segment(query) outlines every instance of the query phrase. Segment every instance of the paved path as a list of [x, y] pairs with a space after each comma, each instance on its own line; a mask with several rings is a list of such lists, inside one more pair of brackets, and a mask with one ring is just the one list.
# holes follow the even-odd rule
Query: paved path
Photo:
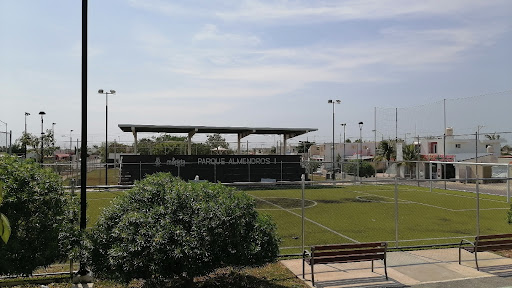
[[[382, 261], [375, 261], [375, 270], [371, 273], [371, 262], [366, 262], [323, 265], [315, 265], [315, 277], [316, 287], [423, 287], [506, 287], [512, 288], [512, 259], [499, 256], [493, 253], [483, 252], [478, 254], [479, 258], [480, 271], [476, 270], [473, 254], [463, 250], [462, 265], [458, 265], [458, 248], [396, 252], [388, 252], [388, 272], [389, 280], [385, 279]], [[302, 280], [302, 259], [297, 259], [281, 261], [286, 266]], [[311, 268], [306, 264], [305, 282], [311, 286]]]

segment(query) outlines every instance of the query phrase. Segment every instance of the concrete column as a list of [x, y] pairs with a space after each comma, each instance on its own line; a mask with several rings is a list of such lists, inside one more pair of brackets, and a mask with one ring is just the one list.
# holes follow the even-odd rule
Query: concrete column
[[192, 155], [192, 149], [191, 145], [192, 141], [191, 140], [193, 136], [194, 136], [197, 131], [197, 129], [193, 130], [195, 131], [190, 131], [188, 134], [188, 151], [187, 155]]
[[137, 133], [134, 126], [133, 128], [132, 126], [131, 131], [132, 129], [132, 133], [134, 137], [134, 153], [137, 154]]
[[237, 154], [240, 155], [241, 155], [241, 144], [242, 134], [238, 133], [237, 138], [238, 139], [237, 142]]

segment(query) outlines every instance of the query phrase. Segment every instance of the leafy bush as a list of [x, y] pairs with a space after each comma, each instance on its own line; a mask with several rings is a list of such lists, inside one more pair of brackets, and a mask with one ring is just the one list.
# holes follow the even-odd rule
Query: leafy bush
[[512, 224], [512, 204], [511, 207], [507, 212], [507, 220], [508, 224]]
[[259, 215], [255, 210], [253, 199], [246, 194], [219, 184], [205, 183], [187, 183], [166, 173], [158, 173], [147, 177], [143, 180], [136, 183], [135, 187], [125, 195], [115, 199], [110, 207], [105, 209], [90, 235], [90, 267], [99, 277], [125, 281], [136, 278], [151, 280], [180, 278], [190, 284], [194, 277], [207, 274], [220, 267], [233, 266], [258, 265], [275, 260], [278, 254], [278, 241], [275, 224], [267, 217]]
[[355, 160], [344, 164], [343, 167], [344, 172], [345, 172], [352, 175], [357, 175], [357, 165], [358, 161], [359, 161], [360, 164], [359, 169], [359, 177], [370, 177], [374, 175], [375, 171], [375, 170], [371, 163], [364, 161], [358, 160]]
[[0, 274], [20, 274], [29, 275], [37, 267], [50, 265], [56, 261], [67, 259], [73, 245], [72, 239], [76, 239], [78, 230], [74, 224], [74, 215], [78, 215], [77, 210], [79, 205], [73, 205], [69, 195], [66, 195], [62, 187], [60, 178], [50, 170], [42, 168], [31, 160], [20, 160], [14, 157], [0, 157], [0, 180], [3, 184], [4, 195], [0, 210], [10, 219], [11, 233], [8, 243], [0, 246]]

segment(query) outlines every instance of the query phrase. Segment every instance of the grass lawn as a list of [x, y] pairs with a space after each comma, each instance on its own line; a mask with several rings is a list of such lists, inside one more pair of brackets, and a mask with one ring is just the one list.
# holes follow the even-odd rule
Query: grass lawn
[[[476, 234], [476, 199], [474, 193], [436, 189], [432, 191], [427, 188], [412, 186], [399, 186], [397, 197], [399, 205], [394, 204], [395, 194], [394, 185], [349, 185], [305, 190], [305, 203], [305, 241], [306, 245], [378, 241], [388, 241], [393, 247], [395, 238], [395, 207], [398, 206], [399, 237], [401, 246], [442, 243], [456, 243], [463, 237], [469, 239]], [[255, 198], [258, 211], [272, 216], [278, 227], [278, 233], [282, 239], [281, 254], [300, 253], [301, 237], [301, 189], [288, 189], [286, 190], [262, 190], [246, 192]], [[197, 279], [197, 287], [307, 287], [280, 263], [274, 263], [260, 268], [249, 268], [241, 270], [224, 269], [209, 277]], [[512, 227], [507, 223], [506, 216], [510, 206], [502, 196], [480, 195], [480, 234], [489, 234], [510, 233]], [[95, 224], [103, 208], [110, 204], [111, 200], [126, 192], [87, 192], [88, 206], [87, 210], [88, 228]], [[133, 282], [128, 285], [108, 282], [98, 282], [93, 286], [108, 288], [141, 287], [141, 282]], [[50, 287], [72, 287], [67, 283], [53, 283]], [[14, 287], [40, 287], [40, 285], [26, 285]], [[104, 173], [103, 169], [94, 173]], [[92, 175], [97, 179], [101, 177]]]
[[[305, 190], [306, 203], [305, 216], [305, 245], [379, 241], [388, 241], [392, 247], [395, 243], [395, 220], [394, 185], [351, 185]], [[398, 197], [398, 233], [400, 246], [407, 246], [425, 244], [452, 243], [458, 242], [462, 238], [468, 238], [476, 234], [476, 202], [475, 193], [435, 189], [431, 193], [429, 188], [410, 186], [399, 186]], [[281, 254], [300, 253], [301, 239], [301, 189], [290, 189], [286, 190], [270, 190], [248, 191], [256, 200], [256, 205], [259, 212], [271, 215], [278, 227], [278, 233], [282, 239]], [[510, 233], [511, 227], [505, 219], [510, 206], [502, 196], [480, 195], [480, 234], [489, 234]], [[88, 227], [92, 226], [97, 220], [102, 209], [108, 205], [113, 198], [125, 192], [88, 192]]]
[[[395, 220], [394, 185], [351, 185], [347, 186], [330, 187], [323, 189], [306, 189], [305, 194], [306, 203], [305, 216], [305, 245], [382, 241], [388, 241], [392, 247], [395, 243]], [[474, 193], [434, 189], [431, 193], [429, 188], [410, 186], [399, 186], [398, 196], [398, 226], [399, 246], [406, 246], [426, 244], [454, 243], [465, 237], [470, 237], [476, 234], [476, 199]], [[294, 190], [272, 190], [252, 191], [248, 193], [256, 198], [260, 212], [271, 215], [278, 226], [278, 232], [282, 239], [281, 254], [300, 253], [301, 237], [301, 189]], [[511, 227], [506, 220], [507, 210], [511, 208], [504, 197], [488, 195], [480, 195], [480, 234], [489, 234], [510, 233]], [[291, 199], [296, 199], [294, 203]]]
[[[299, 279], [283, 265], [280, 263], [271, 263], [262, 267], [254, 268], [247, 268], [239, 270], [228, 268], [220, 270], [208, 276], [195, 279], [196, 287], [201, 288], [228, 287], [243, 287], [266, 288], [305, 288], [309, 287]], [[94, 283], [94, 288], [138, 288], [143, 287], [141, 281], [135, 280], [127, 284], [123, 284], [107, 281], [99, 281]], [[69, 288], [74, 287], [69, 283], [52, 283], [47, 285], [51, 288]], [[40, 288], [41, 284], [26, 284], [24, 285], [11, 286], [17, 288]], [[0, 280], [0, 285], [3, 283]]]
[[[105, 169], [97, 169], [95, 170], [89, 171], [87, 174], [87, 186], [90, 186], [105, 185]], [[119, 175], [119, 169], [110, 168], [109, 170], [108, 168], [108, 185], [118, 185]], [[70, 180], [69, 178], [64, 180], [64, 185], [70, 185]], [[75, 177], [79, 178], [80, 177], [75, 175]], [[79, 185], [79, 183], [76, 184]]]

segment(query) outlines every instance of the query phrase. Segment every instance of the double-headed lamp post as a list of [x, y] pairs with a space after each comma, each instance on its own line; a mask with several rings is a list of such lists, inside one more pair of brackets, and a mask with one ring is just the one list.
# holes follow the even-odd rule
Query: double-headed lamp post
[[335, 104], [340, 104], [341, 102], [341, 100], [336, 99], [334, 100], [330, 99], [329, 98], [328, 103], [332, 103], [332, 135], [331, 158], [332, 171], [331, 178], [334, 182], [335, 178], [335, 168], [334, 164], [335, 162], [334, 155], [335, 145], [334, 147], [335, 142], [334, 138], [335, 132], [334, 134], [335, 128]]
[[341, 126], [343, 126], [343, 155], [341, 161], [341, 172], [344, 178], [343, 168], [345, 157], [345, 145], [346, 141], [345, 137], [346, 127], [346, 123], [342, 123]]
[[111, 94], [116, 94], [116, 90], [104, 91], [103, 89], [99, 89], [98, 92], [100, 94], [105, 94], [106, 96], [106, 108], [105, 135], [106, 135], [105, 142], [105, 185], [108, 185], [108, 95]]
[[43, 164], [44, 154], [43, 137], [44, 136], [43, 127], [44, 122], [43, 117], [46, 113], [44, 111], [40, 111], [39, 114], [41, 117], [41, 152], [40, 163]]
[[24, 123], [25, 125], [23, 141], [24, 145], [25, 159], [27, 158], [27, 143], [26, 145], [27, 138], [26, 140], [27, 134], [27, 116], [31, 115], [29, 114], [31, 113], [25, 112], [25, 123]]
[[362, 158], [362, 132], [363, 122], [359, 122], [358, 124], [360, 129], [359, 148], [360, 146], [358, 153], [358, 158], [357, 173], [357, 177], [360, 177], [360, 166]]

